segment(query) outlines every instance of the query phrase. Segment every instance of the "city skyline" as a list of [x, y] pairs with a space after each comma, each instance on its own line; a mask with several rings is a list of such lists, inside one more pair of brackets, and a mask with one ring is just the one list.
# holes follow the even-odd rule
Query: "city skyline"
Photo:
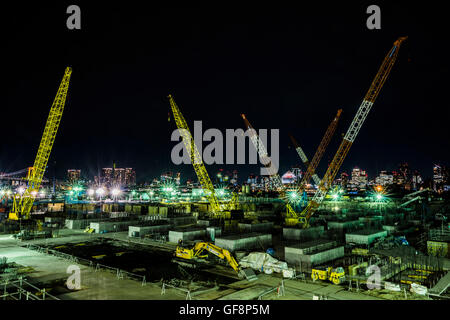
[[[55, 161], [57, 174], [62, 177], [65, 169], [79, 167], [93, 175], [112, 159], [120, 159], [145, 177], [157, 172], [178, 170], [189, 176], [192, 169], [188, 166], [179, 169], [170, 163], [170, 152], [175, 143], [170, 141], [171, 132], [176, 128], [174, 121], [166, 121], [169, 110], [168, 94], [174, 95], [190, 126], [197, 120], [202, 120], [205, 128], [232, 129], [245, 127], [239, 114], [245, 113], [255, 128], [280, 129], [280, 172], [297, 163], [297, 156], [288, 138], [289, 132], [296, 138], [308, 156], [312, 157], [327, 126], [338, 108], [344, 109], [338, 127], [317, 171], [324, 172], [334, 153], [386, 51], [399, 35], [409, 35], [390, 77], [343, 165], [346, 171], [359, 163], [370, 173], [396, 167], [399, 162], [411, 159], [410, 164], [424, 175], [434, 163], [442, 163], [449, 158], [450, 147], [446, 132], [445, 73], [449, 66], [440, 29], [435, 27], [440, 19], [421, 20], [427, 9], [412, 4], [406, 8], [399, 4], [387, 4], [383, 10], [383, 24], [388, 27], [375, 31], [368, 30], [360, 20], [365, 14], [366, 7], [358, 4], [350, 8], [312, 6], [303, 10], [293, 10], [289, 7], [273, 8], [258, 8], [258, 14], [248, 15], [244, 7], [240, 13], [224, 8], [222, 14], [209, 15], [204, 11], [174, 7], [170, 13], [184, 26], [183, 30], [167, 25], [164, 8], [156, 8], [151, 13], [130, 11], [119, 6], [102, 7], [87, 3], [83, 9], [91, 13], [82, 20], [89, 26], [74, 34], [56, 20], [38, 18], [44, 13], [50, 17], [66, 11], [65, 5], [48, 6], [36, 3], [18, 20], [10, 21], [5, 16], [5, 22], [15, 26], [5, 37], [5, 46], [17, 48], [18, 55], [6, 57], [12, 61], [26, 58], [33, 67], [13, 63], [6, 66], [3, 76], [8, 79], [3, 118], [18, 118], [20, 109], [28, 115], [19, 121], [5, 121], [1, 124], [10, 137], [0, 145], [0, 168], [8, 173], [32, 165], [49, 107], [64, 67], [71, 64], [73, 74], [65, 111], [49, 163], [50, 172]], [[241, 172], [256, 173], [257, 167], [237, 167]], [[329, 32], [333, 35], [325, 41], [314, 35]], [[61, 38], [60, 50], [53, 50], [53, 41]], [[125, 22], [116, 25], [107, 18], [112, 16]], [[32, 85], [24, 87], [23, 78], [24, 74]], [[319, 21], [310, 12], [320, 12], [322, 17]], [[17, 101], [17, 95], [25, 90], [27, 94]], [[433, 59], [426, 56], [431, 50]]]

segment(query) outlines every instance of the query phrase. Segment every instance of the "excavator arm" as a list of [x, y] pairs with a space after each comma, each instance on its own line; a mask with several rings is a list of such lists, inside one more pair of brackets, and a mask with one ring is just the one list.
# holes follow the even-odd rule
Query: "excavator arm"
[[237, 262], [228, 250], [224, 249], [221, 248], [211, 243], [205, 242], [200, 242], [195, 245], [193, 250], [194, 252], [194, 257], [196, 257], [200, 256], [203, 251], [205, 250], [216, 256], [221, 259], [226, 259], [230, 266], [237, 272], [239, 272], [239, 265]]

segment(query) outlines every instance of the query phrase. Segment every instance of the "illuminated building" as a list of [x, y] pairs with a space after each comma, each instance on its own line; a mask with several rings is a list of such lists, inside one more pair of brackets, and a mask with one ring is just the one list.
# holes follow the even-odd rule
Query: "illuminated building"
[[67, 170], [67, 177], [69, 182], [71, 183], [78, 182], [76, 181], [80, 180], [81, 170], [77, 169], [71, 169]]
[[365, 190], [368, 181], [367, 174], [364, 170], [362, 170], [357, 167], [355, 167], [352, 171], [352, 176], [350, 181], [351, 189], [354, 190]]
[[285, 184], [291, 184], [296, 182], [297, 177], [295, 176], [293, 172], [289, 171], [286, 172], [286, 173], [282, 175], [282, 183]]
[[113, 168], [103, 168], [102, 171], [102, 176], [101, 180], [103, 184], [110, 185], [113, 181]]
[[384, 186], [393, 184], [394, 179], [392, 173], [387, 171], [381, 171], [378, 177], [376, 177], [375, 182], [377, 185], [381, 185]]
[[444, 181], [443, 169], [441, 165], [435, 164], [433, 168], [433, 189], [438, 192], [441, 191]]

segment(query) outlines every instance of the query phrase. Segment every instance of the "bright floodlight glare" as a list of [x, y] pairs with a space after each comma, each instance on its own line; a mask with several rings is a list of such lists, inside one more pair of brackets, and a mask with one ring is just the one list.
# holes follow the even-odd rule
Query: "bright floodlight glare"
[[120, 189], [116, 188], [113, 188], [111, 192], [113, 196], [118, 196], [120, 193], [121, 192]]
[[36, 196], [37, 194], [37, 190], [36, 192], [35, 190], [31, 192], [32, 196]]
[[103, 188], [99, 188], [96, 190], [96, 194], [100, 196], [104, 195], [105, 191]]
[[376, 198], [377, 200], [381, 200], [382, 199], [382, 195], [378, 194], [377, 193]]
[[332, 198], [336, 200], [337, 198], [338, 200], [339, 195], [338, 194], [334, 194], [333, 193]]
[[25, 192], [25, 188], [24, 187], [20, 187], [16, 190], [19, 191], [17, 192], [21, 194]]
[[89, 189], [88, 191], [88, 195], [90, 196], [94, 195], [94, 191], [95, 192], [93, 189]]

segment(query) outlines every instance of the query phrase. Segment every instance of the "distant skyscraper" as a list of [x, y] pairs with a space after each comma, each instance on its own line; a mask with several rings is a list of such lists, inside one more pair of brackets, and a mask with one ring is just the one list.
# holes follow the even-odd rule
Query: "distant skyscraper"
[[160, 179], [162, 183], [167, 183], [165, 182], [169, 183], [173, 181], [173, 173], [171, 172], [167, 172], [163, 173], [160, 177]]
[[443, 169], [441, 165], [435, 164], [433, 168], [433, 189], [436, 191], [438, 191], [442, 189], [443, 184], [444, 180]]
[[375, 182], [376, 184], [384, 186], [393, 184], [394, 180], [393, 179], [393, 174], [390, 172], [383, 170], [385, 171], [381, 171], [378, 177], [376, 177]]
[[238, 182], [238, 171], [236, 170], [233, 171], [233, 176], [231, 180], [230, 179], [230, 183], [236, 185]]
[[350, 182], [351, 186], [352, 184], [352, 189], [365, 189], [367, 184], [367, 175], [365, 171], [360, 169], [357, 167], [355, 167], [352, 171], [352, 176]]
[[68, 180], [70, 183], [74, 183], [80, 180], [81, 170], [77, 169], [69, 169], [67, 172], [67, 176]]
[[346, 172], [342, 172], [341, 175], [341, 179], [340, 184], [342, 188], [347, 188], [347, 185], [349, 181], [349, 176]]
[[414, 171], [413, 175], [412, 176], [412, 188], [416, 191], [423, 182], [423, 180], [421, 176], [418, 171]]
[[102, 168], [102, 177], [101, 181], [103, 184], [110, 185], [113, 183], [113, 168]]

